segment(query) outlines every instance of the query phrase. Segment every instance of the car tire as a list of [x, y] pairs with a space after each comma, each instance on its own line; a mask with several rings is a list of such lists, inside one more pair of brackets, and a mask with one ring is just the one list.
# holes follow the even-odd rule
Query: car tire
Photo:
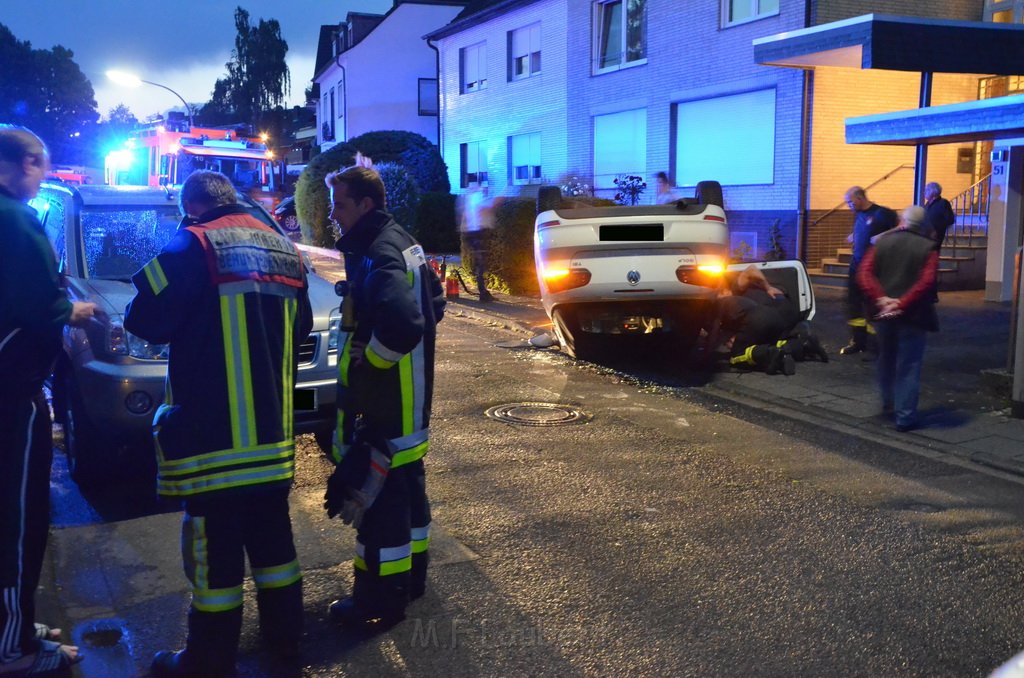
[[84, 487], [97, 485], [103, 476], [97, 458], [99, 447], [99, 433], [88, 419], [83, 407], [80, 394], [77, 393], [73, 379], [68, 375], [63, 382], [63, 401], [65, 406], [63, 411], [64, 447], [68, 467], [71, 477], [79, 486]]
[[558, 209], [562, 203], [561, 189], [556, 186], [543, 186], [538, 190], [537, 199], [537, 214], [545, 211]]
[[573, 309], [559, 308], [554, 310], [552, 315], [554, 330], [563, 349], [569, 357], [579, 360], [594, 362], [599, 359], [598, 342], [598, 337], [581, 329], [575, 313]]
[[321, 452], [329, 458], [333, 458], [333, 442], [335, 430], [333, 428], [328, 430], [319, 430], [313, 433], [315, 440]]
[[724, 202], [722, 189], [720, 183], [716, 181], [700, 181], [696, 187], [696, 198], [699, 204], [707, 204], [719, 206], [724, 208]]

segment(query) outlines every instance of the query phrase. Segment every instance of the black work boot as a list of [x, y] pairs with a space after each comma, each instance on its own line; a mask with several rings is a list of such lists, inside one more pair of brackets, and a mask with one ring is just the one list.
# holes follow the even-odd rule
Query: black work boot
[[769, 350], [769, 361], [765, 371], [769, 375], [774, 375], [780, 373], [789, 376], [795, 374], [795, 363], [792, 354], [780, 348], [774, 347]]
[[829, 357], [827, 353], [816, 336], [809, 334], [804, 338], [803, 351], [805, 359], [813, 357], [825, 363], [829, 362]]
[[185, 649], [176, 651], [158, 651], [155, 655], [151, 665], [151, 677], [156, 678], [232, 678], [237, 675], [234, 665], [217, 668], [210, 666], [200, 666], [198, 662], [191, 661]]
[[367, 633], [379, 633], [387, 630], [405, 619], [405, 611], [396, 609], [392, 610], [376, 609], [360, 604], [354, 598], [350, 597], [332, 602], [329, 607], [329, 615], [332, 620], [351, 630]]
[[851, 355], [863, 352], [867, 346], [868, 334], [866, 326], [851, 326], [851, 337], [849, 343], [839, 351], [841, 355]]

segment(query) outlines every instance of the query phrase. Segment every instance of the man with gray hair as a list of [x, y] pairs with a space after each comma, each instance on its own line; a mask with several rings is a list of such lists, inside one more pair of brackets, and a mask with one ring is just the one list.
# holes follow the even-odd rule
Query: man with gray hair
[[942, 197], [942, 186], [936, 182], [931, 182], [925, 185], [924, 191], [926, 219], [932, 230], [932, 236], [935, 240], [935, 249], [940, 250], [949, 227], [955, 223], [955, 214], [949, 201]]
[[0, 674], [38, 673], [63, 669], [81, 659], [77, 647], [59, 644], [60, 631], [34, 622], [34, 597], [39, 581], [49, 526], [49, 480], [53, 448], [49, 405], [41, 389], [60, 353], [64, 324], [86, 326], [97, 312], [96, 304], [84, 301], [71, 302], [61, 285], [53, 250], [33, 209], [27, 203], [36, 196], [50, 165], [46, 145], [30, 130], [12, 125], [0, 125], [0, 268], [0, 469], [0, 596]]
[[877, 369], [884, 414], [895, 417], [896, 430], [902, 432], [918, 427], [918, 401], [921, 371], [927, 331], [938, 331], [933, 292], [937, 273], [938, 254], [930, 237], [925, 208], [911, 205], [903, 210], [899, 230], [879, 239], [875, 247], [868, 250], [858, 272], [857, 282], [876, 311], [879, 354]]

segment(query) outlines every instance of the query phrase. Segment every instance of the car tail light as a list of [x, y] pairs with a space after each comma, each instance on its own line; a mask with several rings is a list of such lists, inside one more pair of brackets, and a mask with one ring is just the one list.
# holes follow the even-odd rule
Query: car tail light
[[703, 218], [704, 220], [708, 220], [720, 222], [724, 223], [726, 221], [724, 217], [716, 215], [709, 214], [705, 214]]
[[539, 224], [538, 228], [541, 229], [551, 227], [558, 226], [562, 223], [557, 220], [549, 220], [551, 221], [546, 221]]
[[706, 287], [717, 287], [721, 284], [724, 272], [724, 266], [720, 264], [704, 264], [696, 266], [680, 266], [676, 271], [677, 280], [685, 284], [696, 285]]
[[591, 279], [591, 273], [588, 269], [580, 268], [567, 269], [562, 268], [545, 269], [543, 276], [549, 292], [555, 293], [577, 288], [587, 285]]

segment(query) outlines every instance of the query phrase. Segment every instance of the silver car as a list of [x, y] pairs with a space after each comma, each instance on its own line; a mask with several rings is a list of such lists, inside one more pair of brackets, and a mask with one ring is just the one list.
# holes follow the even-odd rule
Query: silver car
[[[93, 322], [85, 329], [65, 328], [63, 352], [58, 361], [52, 382], [55, 418], [64, 425], [65, 449], [71, 474], [80, 485], [110, 479], [120, 469], [154, 468], [154, 451], [151, 426], [155, 408], [163, 401], [168, 346], [150, 344], [123, 329], [124, 310], [136, 291], [130, 280], [138, 269], [156, 255], [176, 231], [181, 218], [175, 193], [162, 188], [94, 185], [73, 186], [47, 182], [32, 203], [53, 246], [71, 299], [97, 302], [110, 320]], [[309, 292], [314, 318], [313, 331], [301, 347], [295, 397], [295, 430], [299, 433], [315, 433], [320, 446], [329, 446], [336, 415], [337, 336], [340, 317], [334, 286], [316, 275], [309, 274]], [[239, 200], [251, 207], [256, 216], [280, 233], [280, 225], [261, 207], [239, 193]]]

